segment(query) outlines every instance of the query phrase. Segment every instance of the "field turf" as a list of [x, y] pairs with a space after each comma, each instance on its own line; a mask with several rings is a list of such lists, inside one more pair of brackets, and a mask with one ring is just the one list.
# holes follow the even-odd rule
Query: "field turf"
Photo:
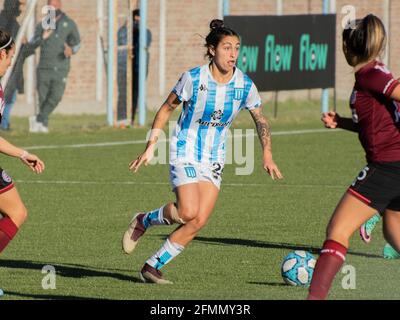
[[[355, 134], [342, 131], [292, 134], [296, 130], [322, 130], [318, 102], [289, 102], [280, 105], [278, 119], [271, 119], [274, 157], [285, 177], [284, 181], [274, 182], [262, 171], [260, 145], [255, 141], [255, 170], [251, 176], [235, 176], [235, 165], [228, 165], [225, 170], [221, 192], [215, 211], [208, 224], [184, 253], [163, 269], [166, 277], [176, 283], [170, 286], [147, 285], [139, 282], [138, 273], [144, 261], [158, 249], [173, 227], [152, 228], [140, 242], [136, 251], [130, 256], [123, 255], [121, 248], [121, 237], [134, 212], [157, 208], [175, 198], [170, 190], [167, 165], [159, 165], [142, 168], [136, 176], [128, 171], [128, 163], [143, 150], [144, 144], [117, 144], [109, 146], [92, 146], [99, 143], [139, 141], [145, 139], [146, 129], [114, 129], [106, 127], [104, 116], [53, 116], [50, 123], [51, 135], [27, 134], [27, 118], [12, 118], [13, 131], [0, 134], [6, 139], [39, 155], [46, 163], [46, 172], [40, 176], [34, 175], [16, 159], [1, 156], [1, 165], [13, 177], [29, 211], [29, 219], [13, 242], [0, 257], [0, 286], [5, 292], [3, 299], [186, 299], [194, 300], [211, 299], [304, 299], [307, 293], [305, 288], [290, 287], [283, 284], [280, 273], [281, 261], [286, 254], [295, 249], [308, 250], [316, 255], [324, 239], [325, 228], [334, 208], [345, 190], [365, 164], [364, 155]], [[356, 290], [344, 290], [341, 285], [344, 274], [338, 274], [330, 295], [330, 299], [396, 299], [400, 297], [397, 273], [400, 261], [386, 261], [380, 256], [384, 243], [380, 226], [374, 233], [371, 245], [364, 245], [358, 235], [354, 235], [346, 263], [356, 269]], [[43, 290], [42, 285], [42, 267], [50, 264], [56, 268], [56, 290]], [[243, 113], [234, 124], [236, 128], [253, 128], [250, 116]], [[338, 109], [344, 114], [349, 114], [343, 102]], [[272, 117], [271, 110], [266, 110], [267, 116]]]

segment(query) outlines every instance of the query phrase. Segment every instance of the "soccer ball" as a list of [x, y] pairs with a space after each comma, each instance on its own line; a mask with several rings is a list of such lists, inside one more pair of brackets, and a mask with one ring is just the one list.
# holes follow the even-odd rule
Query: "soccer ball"
[[304, 251], [298, 251], [300, 250], [289, 253], [284, 259], [281, 268], [281, 273], [284, 281], [288, 284], [294, 286], [304, 286], [306, 287], [310, 285], [316, 261], [314, 257], [311, 253]]

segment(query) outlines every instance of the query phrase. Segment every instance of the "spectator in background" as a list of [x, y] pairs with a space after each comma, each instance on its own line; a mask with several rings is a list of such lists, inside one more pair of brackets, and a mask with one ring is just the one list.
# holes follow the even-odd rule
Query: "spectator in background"
[[[133, 41], [132, 48], [133, 46], [132, 59], [132, 113], [131, 124], [133, 127], [138, 103], [139, 81], [139, 63], [140, 41], [140, 10], [137, 9], [132, 12], [133, 24]], [[119, 90], [118, 105], [118, 120], [126, 118], [126, 113], [124, 112], [126, 109], [126, 74], [127, 70], [126, 65], [127, 55], [126, 57], [127, 50], [119, 50], [118, 57], [118, 86]], [[127, 30], [127, 22], [118, 30], [118, 46], [126, 46], [128, 41]], [[149, 66], [149, 52], [148, 50], [152, 41], [152, 32], [147, 28], [147, 36], [146, 51], [147, 55], [146, 76], [147, 78]]]
[[[23, 59], [21, 63], [15, 64], [12, 74], [4, 91], [5, 97], [5, 107], [0, 127], [0, 129], [8, 131], [10, 128], [10, 118], [11, 110], [17, 99], [17, 93], [24, 94], [23, 63]], [[4, 2], [3, 9], [0, 14], [0, 29], [7, 31], [11, 35], [14, 40], [17, 37], [20, 25], [17, 19], [21, 14], [21, 6], [25, 5], [26, 0], [5, 0]], [[24, 49], [22, 47], [20, 52], [23, 56]]]
[[41, 51], [39, 64], [37, 70], [37, 86], [39, 98], [39, 115], [30, 118], [30, 132], [39, 132], [48, 133], [48, 120], [49, 116], [55, 109], [63, 97], [65, 90], [68, 76], [70, 69], [70, 60], [72, 56], [77, 53], [80, 47], [80, 35], [76, 23], [62, 11], [62, 4], [61, 0], [49, 0], [48, 5], [54, 8], [56, 14], [55, 23], [56, 21], [55, 29], [51, 29], [45, 30], [40, 22], [36, 28], [34, 38], [31, 43], [35, 49], [40, 46]]

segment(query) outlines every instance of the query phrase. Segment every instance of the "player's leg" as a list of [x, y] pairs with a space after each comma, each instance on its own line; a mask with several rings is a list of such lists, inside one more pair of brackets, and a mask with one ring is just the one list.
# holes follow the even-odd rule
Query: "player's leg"
[[15, 236], [18, 231], [27, 218], [27, 210], [22, 201], [16, 188], [12, 186], [12, 188], [0, 194], [0, 211], [3, 217], [0, 221], [0, 253], [6, 248], [9, 243]]
[[37, 87], [39, 107], [39, 113], [29, 118], [29, 132], [39, 132], [40, 123], [44, 121], [43, 120], [42, 111], [44, 107], [50, 93], [51, 85], [51, 78], [48, 72], [44, 70], [38, 69], [37, 78]]
[[66, 87], [67, 79], [67, 75], [60, 74], [52, 75], [50, 89], [49, 93], [47, 98], [41, 107], [40, 114], [37, 119], [40, 124], [41, 122], [41, 132], [48, 133], [48, 120], [50, 115], [55, 109], [61, 101], [65, 91]]
[[389, 259], [396, 259], [400, 258], [400, 211], [387, 209], [384, 214], [383, 219], [383, 230], [384, 236], [388, 244], [386, 244], [383, 250], [383, 254], [384, 258]]
[[360, 228], [360, 234], [362, 241], [368, 244], [371, 241], [372, 237], [372, 233], [375, 228], [377, 224], [381, 219], [381, 217], [380, 213], [376, 213], [373, 217], [363, 224], [362, 225]]
[[313, 275], [312, 281], [310, 286], [308, 299], [325, 299], [328, 294], [332, 282], [335, 276], [340, 269], [345, 259], [349, 245], [349, 240], [352, 235], [362, 224], [373, 216], [377, 210], [371, 207], [350, 193], [346, 193], [341, 200], [335, 210], [327, 229], [327, 233], [326, 240], [321, 251], [321, 254], [317, 262]]
[[[157, 253], [147, 260], [145, 265], [141, 271], [142, 280], [162, 284], [171, 283], [164, 279], [160, 271], [164, 266], [183, 251], [186, 246], [190, 243], [197, 234], [206, 224], [213, 210], [219, 194], [219, 190], [213, 183], [201, 181], [197, 184], [198, 190], [198, 208], [193, 207], [188, 210], [179, 210], [183, 224], [172, 233]], [[189, 203], [188, 199], [180, 187], [179, 187], [177, 192], [178, 198], [178, 208], [187, 205]]]
[[182, 224], [184, 219], [191, 219], [197, 214], [199, 193], [198, 188], [198, 179], [199, 173], [195, 165], [178, 164], [170, 165], [170, 177], [173, 189], [176, 194], [177, 203], [169, 203], [155, 210], [150, 211], [146, 213], [138, 213], [135, 215], [123, 237], [122, 242], [123, 251], [128, 254], [132, 253], [141, 237], [149, 227], [157, 225], [170, 225], [174, 223]]
[[137, 110], [138, 102], [139, 83], [138, 79], [139, 81], [138, 73], [133, 70], [132, 97], [132, 108], [131, 121], [131, 125], [134, 126], [135, 119]]
[[123, 251], [128, 254], [132, 253], [136, 247], [139, 240], [148, 229], [153, 226], [167, 225], [171, 225], [175, 223], [182, 223], [180, 216], [186, 216], [181, 212], [187, 212], [187, 214], [193, 214], [190, 212], [198, 210], [194, 208], [195, 204], [194, 198], [195, 200], [197, 197], [197, 188], [195, 184], [191, 184], [181, 187], [185, 191], [181, 191], [182, 194], [187, 194], [188, 199], [193, 199], [193, 202], [187, 203], [183, 203], [180, 200], [180, 206], [178, 205], [179, 201], [175, 202], [169, 203], [157, 209], [144, 213], [137, 213], [133, 218], [123, 236], [122, 243]]

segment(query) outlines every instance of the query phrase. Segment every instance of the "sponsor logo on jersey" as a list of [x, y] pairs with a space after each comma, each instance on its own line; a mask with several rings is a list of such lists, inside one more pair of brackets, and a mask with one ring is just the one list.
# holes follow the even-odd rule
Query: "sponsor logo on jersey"
[[208, 89], [206, 85], [202, 84], [201, 84], [199, 88], [201, 92], [202, 91], [208, 91]]
[[224, 122], [220, 122], [224, 114], [223, 114], [222, 110], [217, 110], [216, 112], [215, 110], [211, 116], [211, 117], [213, 121], [212, 122], [208, 121], [205, 121], [201, 119], [199, 119], [196, 121], [199, 125], [203, 126], [214, 127], [229, 127], [232, 121]]
[[212, 115], [213, 116], [211, 116], [214, 121], [218, 121], [222, 119], [223, 115], [223, 112], [220, 110], [216, 111], [214, 111]]

